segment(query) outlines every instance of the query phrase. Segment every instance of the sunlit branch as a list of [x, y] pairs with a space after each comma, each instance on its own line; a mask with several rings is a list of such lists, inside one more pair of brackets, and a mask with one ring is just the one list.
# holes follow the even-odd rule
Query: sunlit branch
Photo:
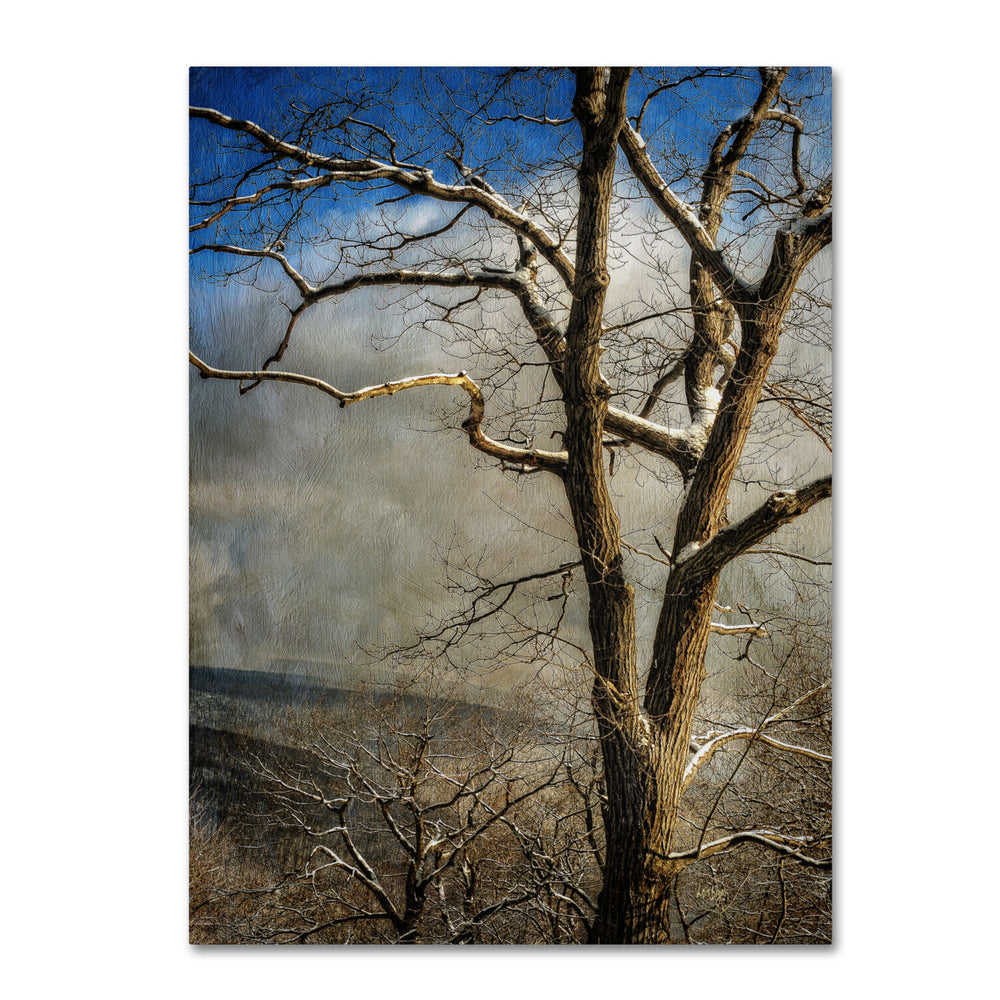
[[345, 123], [350, 123], [358, 125], [380, 135], [385, 139], [389, 146], [389, 151], [390, 161], [394, 166], [411, 167], [416, 165], [405, 163], [401, 163], [396, 156], [397, 141], [387, 130], [373, 123], [362, 120], [352, 115], [348, 115], [344, 120]]
[[436, 373], [373, 385], [351, 392], [344, 392], [318, 378], [295, 373], [270, 370], [246, 371], [230, 371], [214, 368], [189, 351], [189, 359], [203, 377], [237, 381], [282, 381], [316, 388], [337, 400], [341, 407], [364, 400], [387, 395], [413, 388], [437, 385], [458, 386], [470, 396], [470, 416], [462, 424], [473, 447], [482, 452], [505, 463], [522, 467], [534, 467], [561, 474], [566, 465], [567, 457], [565, 452], [550, 452], [510, 447], [487, 437], [480, 427], [485, 414], [485, 403], [479, 386], [464, 372], [454, 374]]
[[715, 622], [711, 622], [709, 626], [709, 631], [714, 634], [729, 635], [748, 634], [758, 637], [766, 637], [768, 633], [764, 626], [755, 624], [743, 625], [727, 625]]
[[486, 118], [477, 114], [473, 114], [469, 117], [488, 125], [493, 125], [502, 122], [523, 122], [551, 126], [563, 126], [574, 123], [574, 118], [551, 118], [538, 116], [520, 115], [506, 115], [493, 118]]

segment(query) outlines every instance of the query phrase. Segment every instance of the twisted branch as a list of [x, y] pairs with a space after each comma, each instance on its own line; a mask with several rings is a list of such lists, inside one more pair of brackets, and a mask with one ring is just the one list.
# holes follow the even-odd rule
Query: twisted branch
[[506, 445], [492, 439], [483, 433], [481, 425], [485, 415], [485, 402], [479, 386], [463, 370], [455, 374], [434, 373], [373, 385], [351, 392], [344, 392], [318, 378], [296, 373], [270, 370], [246, 371], [233, 371], [214, 368], [196, 356], [193, 352], [189, 352], [189, 359], [205, 379], [221, 379], [241, 382], [254, 381], [279, 381], [313, 387], [336, 399], [341, 407], [364, 400], [393, 394], [407, 389], [433, 385], [449, 385], [461, 387], [470, 396], [470, 415], [462, 424], [472, 446], [483, 453], [524, 470], [528, 467], [547, 470], [561, 475], [567, 463], [567, 453], [518, 448]]

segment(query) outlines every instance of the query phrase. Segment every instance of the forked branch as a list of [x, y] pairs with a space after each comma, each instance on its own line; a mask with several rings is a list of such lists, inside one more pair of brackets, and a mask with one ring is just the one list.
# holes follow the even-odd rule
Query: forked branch
[[746, 727], [723, 733], [716, 733], [697, 751], [688, 763], [684, 773], [683, 786], [685, 790], [690, 786], [698, 770], [710, 760], [717, 750], [731, 742], [746, 740], [760, 742], [780, 750], [797, 754], [825, 763], [832, 763], [832, 756], [809, 748], [774, 739], [765, 732], [766, 728], [780, 721], [795, 709], [830, 687], [831, 682], [827, 681], [806, 693], [784, 708], [770, 715], [757, 727]]

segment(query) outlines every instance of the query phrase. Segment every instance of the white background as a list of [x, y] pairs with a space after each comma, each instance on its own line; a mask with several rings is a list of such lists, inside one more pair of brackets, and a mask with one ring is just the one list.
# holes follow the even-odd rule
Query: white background
[[[997, 780], [992, 766], [997, 657], [993, 636], [995, 362], [993, 132], [990, 17], [967, 0], [949, 4], [942, 20], [875, 4], [762, 7], [727, 1], [680, 9], [615, 1], [581, 30], [577, 5], [277, 5], [254, 0], [216, 10], [203, 2], [156, 7], [122, 3], [17, 7], [7, 13], [2, 160], [6, 231], [3, 387], [5, 495], [4, 894], [5, 977], [18, 996], [176, 997], [461, 993], [478, 997], [695, 992], [825, 996], [983, 996], [996, 884], [989, 839]], [[838, 221], [835, 241], [837, 460], [836, 945], [811, 949], [194, 949], [186, 944], [187, 667], [186, 218], [187, 67], [210, 64], [524, 64], [594, 62], [661, 64], [758, 62], [834, 66]]]

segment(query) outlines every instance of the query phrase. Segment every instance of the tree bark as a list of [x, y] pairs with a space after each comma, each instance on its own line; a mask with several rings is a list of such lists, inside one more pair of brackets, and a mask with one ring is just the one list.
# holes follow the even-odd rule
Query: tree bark
[[651, 831], [649, 817], [658, 815], [661, 790], [651, 735], [640, 710], [637, 678], [634, 592], [623, 574], [619, 524], [610, 498], [604, 472], [603, 434], [610, 390], [599, 369], [601, 327], [605, 294], [609, 279], [607, 264], [610, 208], [618, 135], [624, 121], [624, 99], [628, 72], [591, 68], [578, 71], [573, 109], [583, 136], [583, 154], [578, 174], [580, 198], [574, 296], [567, 327], [567, 348], [563, 366], [568, 461], [564, 481], [588, 585], [589, 627], [593, 645], [595, 679], [592, 694], [603, 754], [606, 798], [604, 810], [607, 850], [604, 883], [591, 940], [603, 943], [645, 940], [644, 934], [662, 924], [651, 918], [653, 889], [647, 874]]

